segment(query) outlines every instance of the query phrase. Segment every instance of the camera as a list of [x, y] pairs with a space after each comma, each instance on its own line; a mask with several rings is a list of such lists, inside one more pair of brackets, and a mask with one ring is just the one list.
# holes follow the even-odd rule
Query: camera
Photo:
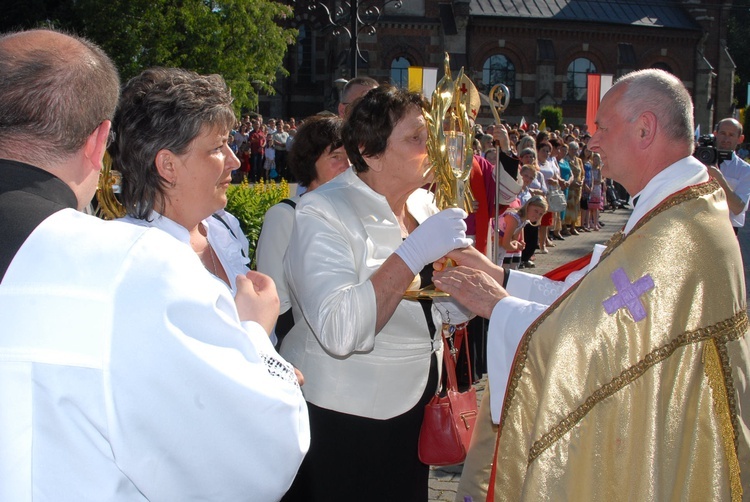
[[712, 133], [707, 135], [702, 135], [698, 140], [698, 145], [692, 155], [705, 165], [719, 166], [723, 161], [731, 159], [733, 151], [727, 150], [720, 150], [716, 148], [716, 142], [715, 137]]

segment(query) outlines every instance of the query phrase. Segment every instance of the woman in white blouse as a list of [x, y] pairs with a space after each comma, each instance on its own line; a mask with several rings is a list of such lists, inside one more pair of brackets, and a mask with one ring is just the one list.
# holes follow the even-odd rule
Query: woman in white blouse
[[427, 130], [423, 112], [426, 104], [421, 95], [388, 85], [371, 90], [353, 107], [343, 129], [344, 145], [353, 167], [302, 198], [296, 209], [294, 229], [284, 261], [296, 323], [282, 344], [282, 354], [305, 374], [305, 393], [311, 419], [311, 446], [295, 485], [295, 499], [310, 501], [427, 501], [428, 467], [418, 460], [417, 445], [425, 404], [436, 390], [442, 344], [440, 331], [441, 319], [429, 301], [422, 303], [402, 298], [407, 289], [429, 282], [422, 270], [450, 250], [470, 245], [465, 236], [464, 211], [455, 208], [438, 212], [431, 193], [419, 188], [428, 183]]

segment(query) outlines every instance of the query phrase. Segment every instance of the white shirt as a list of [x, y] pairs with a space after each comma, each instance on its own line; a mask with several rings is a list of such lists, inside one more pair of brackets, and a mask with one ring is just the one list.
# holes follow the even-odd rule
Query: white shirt
[[[582, 270], [570, 274], [564, 282], [553, 281], [543, 277], [514, 270], [509, 276], [506, 289], [511, 296], [500, 300], [493, 309], [488, 330], [488, 379], [492, 390], [490, 397], [493, 422], [498, 423], [502, 409], [508, 379], [518, 344], [527, 329], [549, 306], [553, 302], [597, 264], [605, 247], [596, 244], [590, 264]], [[632, 198], [638, 197], [638, 202], [630, 216], [623, 231], [627, 234], [650, 211], [669, 196], [687, 187], [708, 181], [707, 169], [697, 160], [691, 156], [680, 160], [663, 170], [651, 179], [644, 189]]]
[[[377, 311], [375, 293], [370, 277], [402, 242], [400, 226], [385, 197], [372, 190], [350, 169], [304, 196], [296, 208], [294, 228], [284, 260], [284, 268], [291, 296], [295, 325], [284, 339], [281, 350], [284, 357], [302, 371], [306, 379], [303, 391], [308, 401], [318, 406], [344, 413], [378, 419], [390, 419], [411, 409], [423, 394], [427, 382], [432, 352], [440, 361], [442, 345], [439, 333], [431, 340], [422, 306], [416, 301], [402, 300], [389, 320], [379, 333], [375, 331]], [[411, 215], [420, 222], [437, 212], [431, 193], [418, 188], [408, 199], [407, 206]], [[429, 312], [439, 332], [442, 321], [435, 307]]]
[[730, 217], [733, 227], [743, 227], [745, 223], [745, 212], [748, 208], [748, 203], [750, 200], [750, 165], [739, 157], [734, 153], [732, 153], [732, 158], [723, 162], [720, 167], [721, 171], [729, 186], [744, 203], [744, 210], [739, 214], [734, 214], [730, 209]]
[[[212, 216], [203, 220], [201, 224], [206, 231], [207, 240], [216, 254], [230, 281], [230, 290], [236, 294], [236, 275], [244, 275], [249, 270], [248, 265], [249, 261], [248, 254], [249, 244], [247, 239], [240, 227], [238, 220], [231, 214], [223, 210], [216, 213], [228, 224], [229, 228]], [[147, 220], [136, 219], [130, 216], [123, 217], [121, 221], [145, 227], [153, 227], [162, 230], [190, 247], [190, 238], [189, 231], [181, 225], [153, 210]]]
[[210, 275], [193, 251], [161, 231], [118, 222], [107, 222], [67, 209], [55, 213], [38, 226], [16, 254], [0, 287], [0, 501], [18, 501], [278, 500], [289, 487], [310, 442], [307, 409], [292, 371], [274, 350], [263, 328], [255, 322], [240, 322], [230, 290]]
[[[280, 302], [280, 314], [285, 312], [292, 306], [286, 278], [284, 272], [283, 259], [289, 244], [294, 223], [295, 208], [286, 203], [277, 203], [266, 212], [263, 222], [263, 226], [258, 241], [256, 252], [257, 270], [270, 276], [275, 282]], [[301, 197], [297, 196], [291, 199], [296, 205]]]

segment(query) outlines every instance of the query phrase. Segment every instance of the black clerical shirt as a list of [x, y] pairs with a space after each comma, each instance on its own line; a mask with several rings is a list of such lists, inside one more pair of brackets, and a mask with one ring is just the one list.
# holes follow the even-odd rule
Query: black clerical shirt
[[78, 204], [75, 194], [63, 181], [46, 171], [24, 163], [0, 158], [0, 282], [1, 282], [11, 262], [22, 245], [37, 226], [48, 217], [56, 212], [66, 208], [76, 208]]

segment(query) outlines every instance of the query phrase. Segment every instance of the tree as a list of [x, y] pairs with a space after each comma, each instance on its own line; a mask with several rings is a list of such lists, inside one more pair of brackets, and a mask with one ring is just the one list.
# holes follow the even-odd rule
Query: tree
[[562, 108], [553, 106], [546, 106], [541, 109], [540, 114], [540, 122], [542, 120], [546, 121], [546, 127], [551, 129], [553, 131], [560, 130], [563, 122], [563, 113]]
[[217, 73], [223, 76], [232, 89], [237, 112], [242, 108], [253, 108], [257, 101], [257, 91], [250, 82], [261, 82], [260, 89], [269, 94], [273, 93], [272, 85], [278, 74], [285, 75], [283, 61], [288, 46], [296, 42], [296, 30], [284, 28], [277, 23], [293, 13], [290, 7], [271, 0], [34, 0], [34, 5], [39, 14], [35, 19], [29, 7], [18, 7], [13, 10], [14, 18], [3, 20], [6, 27], [33, 27], [42, 24], [50, 24], [76, 32], [98, 43], [113, 59], [125, 81], [140, 73], [143, 69], [154, 66], [182, 67], [203, 74]]

